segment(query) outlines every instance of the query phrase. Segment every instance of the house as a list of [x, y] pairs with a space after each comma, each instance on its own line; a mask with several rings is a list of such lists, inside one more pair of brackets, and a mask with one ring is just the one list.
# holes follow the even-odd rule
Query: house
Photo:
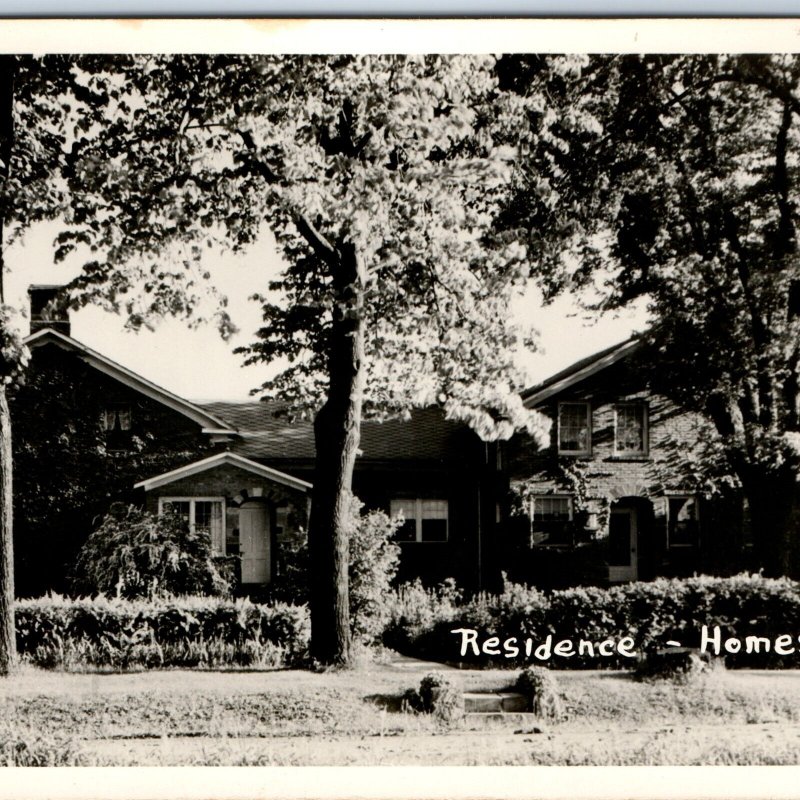
[[[166, 391], [71, 337], [68, 311], [52, 308], [59, 286], [30, 287], [31, 333], [25, 340], [33, 353], [27, 381], [11, 398], [14, 427], [16, 584], [19, 595], [35, 595], [49, 589], [66, 590], [68, 569], [86, 537], [114, 501], [138, 503], [154, 513], [169, 508], [185, 516], [191, 525], [206, 528], [218, 553], [241, 555], [241, 582], [245, 590], [268, 585], [281, 567], [281, 544], [305, 524], [310, 498], [314, 459], [313, 429], [309, 422], [290, 423], [279, 415], [280, 405], [260, 402], [195, 404]], [[451, 577], [468, 586], [481, 586], [484, 531], [495, 525], [496, 460], [493, 449], [463, 425], [445, 420], [435, 408], [416, 411], [409, 421], [364, 422], [353, 489], [366, 506], [404, 514], [406, 521], [398, 535], [403, 544], [400, 579], [419, 576], [432, 583]]]
[[[353, 488], [366, 507], [402, 514], [400, 581], [419, 577], [431, 585], [451, 576], [470, 589], [497, 589], [503, 571], [514, 579], [546, 585], [589, 581], [607, 583], [730, 567], [732, 533], [742, 518], [734, 502], [727, 510], [705, 501], [687, 478], [686, 463], [693, 446], [712, 433], [706, 421], [650, 391], [635, 364], [641, 344], [632, 339], [581, 361], [530, 390], [524, 401], [554, 421], [551, 447], [540, 450], [523, 434], [499, 445], [483, 443], [468, 427], [445, 419], [437, 408], [416, 410], [408, 421], [364, 422]], [[260, 402], [194, 404], [163, 389], [72, 338], [68, 312], [51, 308], [59, 287], [35, 286], [30, 288], [32, 360], [28, 383], [13, 395], [17, 587], [19, 595], [33, 595], [49, 589], [65, 590], [68, 568], [85, 538], [114, 501], [136, 503], [155, 513], [170, 509], [208, 531], [217, 553], [240, 555], [240, 578], [244, 592], [267, 586], [282, 569], [283, 547], [306, 523], [313, 482], [314, 448], [311, 422], [287, 422], [279, 405]], [[717, 516], [727, 525], [725, 548], [711, 538]]]
[[588, 582], [606, 584], [665, 576], [681, 576], [700, 571], [727, 572], [746, 566], [747, 550], [740, 497], [736, 493], [710, 500], [703, 496], [694, 467], [704, 444], [718, 436], [705, 417], [680, 407], [650, 387], [643, 359], [648, 357], [641, 339], [632, 338], [573, 364], [524, 393], [525, 405], [546, 415], [552, 422], [550, 447], [538, 450], [526, 437], [516, 436], [502, 447], [509, 485], [523, 507], [524, 526], [516, 525], [516, 531], [503, 559], [513, 577], [545, 584]]

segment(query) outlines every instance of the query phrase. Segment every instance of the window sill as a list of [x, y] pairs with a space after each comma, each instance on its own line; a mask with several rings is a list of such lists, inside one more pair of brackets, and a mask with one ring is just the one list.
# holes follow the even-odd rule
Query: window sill
[[628, 455], [619, 454], [610, 456], [603, 460], [610, 462], [636, 462], [643, 463], [650, 462], [654, 459], [648, 454]]

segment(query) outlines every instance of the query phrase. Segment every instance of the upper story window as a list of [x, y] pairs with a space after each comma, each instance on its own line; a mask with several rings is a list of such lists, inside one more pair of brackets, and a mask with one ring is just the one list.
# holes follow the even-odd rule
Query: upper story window
[[103, 413], [102, 420], [105, 432], [128, 431], [131, 429], [131, 420], [132, 418], [130, 405], [113, 405], [106, 408]]
[[699, 533], [698, 518], [698, 507], [696, 498], [692, 496], [670, 496], [668, 500], [668, 547], [692, 547], [698, 544]]
[[589, 402], [564, 402], [558, 404], [558, 453], [566, 455], [591, 455], [591, 407]]
[[400, 542], [445, 542], [448, 538], [448, 501], [440, 499], [399, 498], [390, 500], [390, 512], [392, 517], [402, 514], [405, 520], [402, 526], [398, 529], [395, 539]]
[[615, 408], [615, 454], [622, 456], [646, 456], [649, 450], [648, 433], [648, 410], [645, 403], [620, 403]]
[[113, 404], [106, 407], [101, 414], [101, 425], [106, 435], [106, 442], [107, 448], [110, 452], [127, 450], [131, 443], [131, 425], [132, 421], [131, 406], [122, 404]]

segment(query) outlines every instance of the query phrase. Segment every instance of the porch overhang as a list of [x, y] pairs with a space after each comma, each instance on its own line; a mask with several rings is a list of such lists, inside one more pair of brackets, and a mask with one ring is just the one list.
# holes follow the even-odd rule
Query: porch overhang
[[266, 466], [240, 455], [229, 452], [222, 452], [171, 471], [146, 479], [135, 484], [134, 488], [141, 488], [147, 492], [185, 478], [225, 465], [233, 466], [251, 473], [265, 479], [299, 491], [308, 492], [313, 488], [311, 483]]

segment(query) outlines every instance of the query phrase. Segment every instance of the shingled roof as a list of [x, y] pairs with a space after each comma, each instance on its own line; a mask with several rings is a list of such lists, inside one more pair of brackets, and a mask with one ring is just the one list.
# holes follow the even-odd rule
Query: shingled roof
[[642, 346], [642, 342], [639, 337], [635, 336], [578, 361], [549, 377], [541, 383], [526, 390], [522, 395], [526, 406], [532, 408], [551, 397], [629, 356]]
[[[207, 411], [224, 420], [238, 431], [237, 441], [232, 444], [232, 451], [248, 458], [269, 460], [273, 459], [304, 460], [314, 458], [313, 426], [309, 421], [288, 422], [285, 418], [276, 415], [282, 408], [281, 404], [255, 401], [242, 403], [218, 402], [201, 404]], [[362, 458], [373, 460], [444, 460], [456, 458], [459, 451], [458, 442], [470, 434], [463, 424], [445, 420], [440, 409], [415, 409], [410, 420], [364, 421], [362, 425], [361, 444]]]

